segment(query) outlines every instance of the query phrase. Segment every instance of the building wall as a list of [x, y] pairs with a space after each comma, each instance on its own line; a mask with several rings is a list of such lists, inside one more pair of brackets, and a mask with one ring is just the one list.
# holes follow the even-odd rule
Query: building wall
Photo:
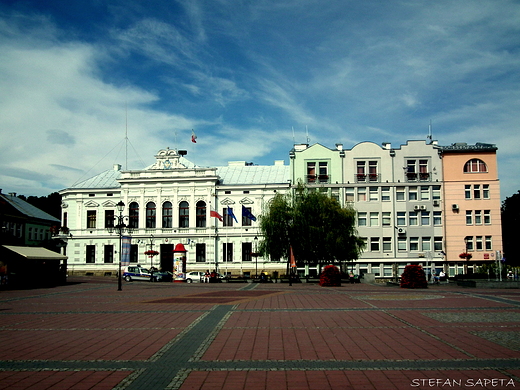
[[[443, 154], [443, 158], [446, 224], [445, 229], [445, 235], [447, 260], [465, 266], [469, 263], [471, 269], [480, 263], [501, 258], [502, 248], [501, 218], [500, 211], [500, 191], [495, 147], [485, 148], [462, 144], [458, 148], [446, 150]], [[464, 172], [464, 167], [467, 162], [474, 159], [482, 160], [487, 165], [487, 172]], [[470, 262], [460, 259], [459, 254], [466, 251], [465, 237], [473, 237], [468, 243], [468, 252], [472, 254]]]

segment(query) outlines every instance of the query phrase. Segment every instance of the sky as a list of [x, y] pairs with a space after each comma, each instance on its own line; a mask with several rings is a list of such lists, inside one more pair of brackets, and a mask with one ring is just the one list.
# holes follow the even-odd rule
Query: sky
[[[276, 160], [286, 160], [294, 143], [319, 143], [330, 148], [341, 142], [347, 150], [362, 141], [391, 142], [395, 148], [409, 140], [426, 140], [431, 121], [433, 138], [441, 144], [485, 142], [497, 145], [502, 200], [520, 190], [520, 2], [516, 0], [180, 0], [46, 0], [0, 1], [0, 187], [4, 193], [44, 196], [112, 168], [116, 162], [129, 169], [141, 169], [154, 163], [154, 154], [167, 147], [188, 150], [187, 159], [200, 166], [221, 166], [235, 160], [270, 165]], [[197, 143], [191, 143], [192, 128], [197, 136]]]

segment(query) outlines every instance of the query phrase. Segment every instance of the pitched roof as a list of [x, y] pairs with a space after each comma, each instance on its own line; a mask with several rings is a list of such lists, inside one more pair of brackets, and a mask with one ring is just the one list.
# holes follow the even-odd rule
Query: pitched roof
[[22, 199], [15, 196], [9, 195], [0, 194], [0, 197], [22, 214], [27, 216], [33, 218], [55, 222], [60, 222], [60, 220], [54, 217], [42, 210], [36, 207]]
[[230, 165], [222, 167], [217, 167], [217, 174], [220, 178], [220, 184], [226, 185], [255, 184], [287, 184], [290, 179], [290, 174], [289, 166], [281, 165], [266, 166], [246, 165]]

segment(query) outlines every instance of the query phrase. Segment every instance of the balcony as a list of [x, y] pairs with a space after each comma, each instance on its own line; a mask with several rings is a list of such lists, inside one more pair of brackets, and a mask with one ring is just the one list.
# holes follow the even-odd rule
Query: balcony
[[368, 174], [356, 174], [355, 177], [355, 182], [360, 183], [368, 183], [372, 182], [373, 183], [380, 182], [381, 180], [380, 174], [375, 173], [372, 173]]
[[406, 175], [406, 181], [409, 182], [427, 182], [431, 181], [431, 174], [427, 172], [418, 173], [414, 172], [407, 172]]
[[330, 179], [329, 175], [307, 175], [307, 183], [310, 184], [325, 184], [330, 183]]

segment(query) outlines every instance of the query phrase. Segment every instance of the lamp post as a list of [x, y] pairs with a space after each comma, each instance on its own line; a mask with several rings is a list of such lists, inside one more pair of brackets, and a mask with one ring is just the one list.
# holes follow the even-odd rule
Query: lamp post
[[119, 215], [114, 217], [117, 222], [116, 226], [108, 226], [107, 230], [110, 234], [114, 232], [118, 233], [119, 239], [119, 250], [118, 283], [118, 291], [122, 291], [122, 270], [121, 266], [122, 260], [122, 236], [125, 231], [129, 233], [131, 232], [131, 228], [127, 226], [124, 222], [125, 216], [123, 216], [123, 211], [125, 207], [125, 202], [119, 201], [116, 206]]
[[255, 260], [255, 279], [258, 279], [258, 243], [258, 237], [256, 236], [254, 237], [255, 247], [255, 255], [256, 253]]

